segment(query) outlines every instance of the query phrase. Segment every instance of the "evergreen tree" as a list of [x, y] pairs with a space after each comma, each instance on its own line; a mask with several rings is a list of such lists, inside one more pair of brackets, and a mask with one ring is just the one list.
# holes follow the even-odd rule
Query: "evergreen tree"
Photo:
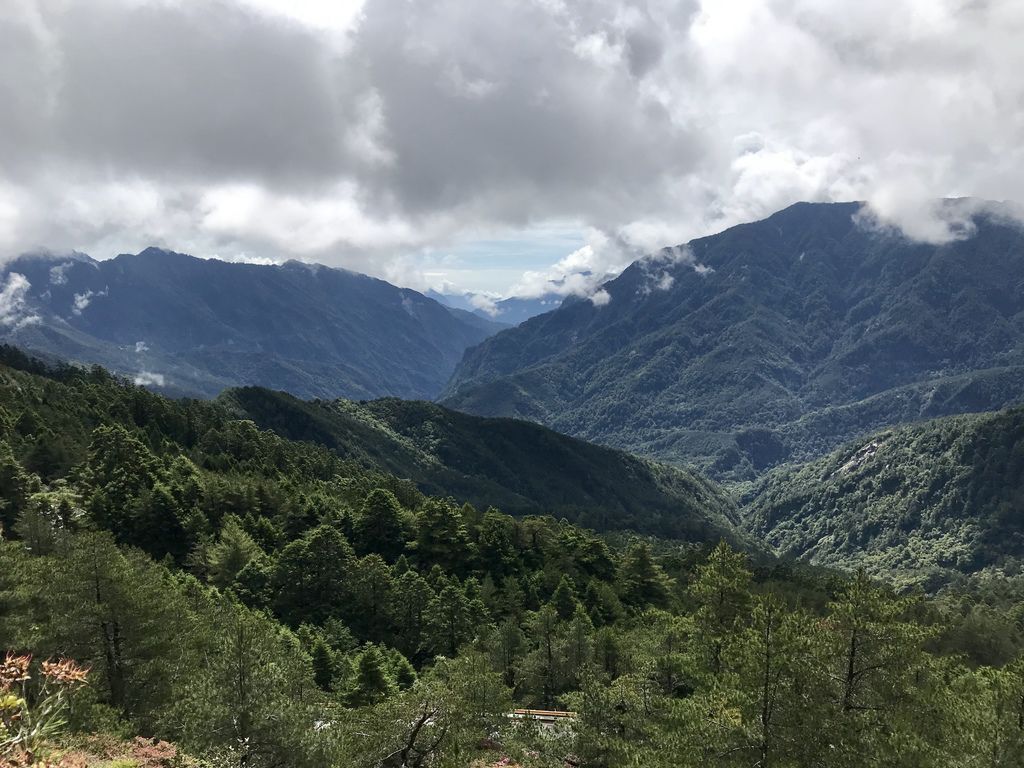
[[541, 704], [550, 709], [555, 705], [555, 696], [562, 691], [562, 662], [559, 644], [559, 633], [561, 625], [557, 612], [553, 606], [549, 604], [542, 607], [530, 617], [528, 625], [531, 642], [535, 649], [530, 655], [528, 661], [529, 673], [533, 682], [533, 687]]
[[395, 585], [391, 569], [378, 554], [373, 554], [360, 559], [353, 564], [350, 583], [351, 603], [345, 607], [344, 616], [355, 634], [372, 642], [381, 642], [391, 636], [392, 630], [391, 610]]
[[211, 582], [221, 588], [229, 587], [252, 559], [263, 554], [259, 546], [242, 527], [238, 518], [229, 514], [224, 520], [218, 542], [206, 552], [207, 570]]
[[471, 558], [470, 542], [467, 529], [459, 510], [447, 502], [429, 498], [421, 508], [416, 517], [417, 536], [416, 541], [417, 558], [421, 566], [436, 565], [448, 573], [463, 574]]
[[406, 527], [405, 514], [394, 494], [390, 491], [378, 488], [370, 492], [364, 501], [360, 513], [355, 517], [353, 525], [354, 542], [360, 554], [376, 553], [389, 562], [393, 562], [404, 552], [406, 537]]
[[527, 648], [527, 640], [517, 620], [510, 618], [499, 624], [492, 634], [490, 640], [490, 651], [496, 667], [501, 675], [503, 684], [514, 693], [521, 683], [521, 670], [523, 661]]
[[432, 646], [436, 652], [451, 657], [456, 655], [460, 646], [472, 637], [473, 626], [471, 621], [470, 602], [466, 597], [464, 591], [454, 584], [448, 584], [431, 600], [427, 613], [427, 618]]
[[356, 664], [355, 686], [350, 695], [350, 701], [356, 706], [364, 706], [373, 704], [387, 697], [394, 691], [396, 686], [389, 673], [385, 657], [377, 647], [372, 645], [367, 645], [359, 655]]
[[273, 589], [276, 593], [275, 608], [285, 621], [294, 626], [306, 622], [321, 624], [332, 616], [343, 615], [349, 600], [348, 579], [354, 557], [351, 546], [334, 527], [321, 525], [285, 547], [278, 558], [272, 580]]
[[0, 530], [9, 533], [21, 514], [25, 511], [30, 496], [40, 489], [39, 479], [26, 471], [14, 456], [10, 446], [6, 441], [0, 440]]
[[551, 602], [559, 616], [563, 620], [569, 620], [574, 614], [579, 604], [574, 587], [568, 578], [563, 575], [552, 597]]
[[400, 576], [392, 593], [392, 604], [389, 610], [395, 625], [395, 645], [407, 657], [418, 660], [423, 649], [427, 627], [427, 615], [436, 595], [426, 580], [415, 570], [408, 570]]
[[619, 589], [623, 603], [633, 608], [656, 607], [667, 607], [670, 601], [671, 583], [668, 577], [654, 560], [646, 543], [639, 543], [632, 546], [625, 555], [619, 569]]
[[322, 690], [328, 692], [333, 691], [334, 675], [334, 663], [333, 654], [326, 642], [318, 638], [313, 645], [312, 654], [312, 665], [314, 682]]
[[746, 556], [734, 551], [723, 541], [716, 546], [704, 564], [698, 567], [696, 577], [689, 587], [689, 595], [699, 606], [693, 617], [700, 645], [703, 650], [705, 667], [713, 674], [717, 674], [723, 670], [723, 654], [728, 643], [737, 636], [742, 620], [747, 616], [751, 597], [750, 592], [751, 574], [746, 565]]

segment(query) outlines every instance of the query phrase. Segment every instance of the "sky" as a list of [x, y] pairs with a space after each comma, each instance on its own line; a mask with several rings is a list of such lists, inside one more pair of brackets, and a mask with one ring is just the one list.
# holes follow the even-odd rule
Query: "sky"
[[932, 243], [964, 236], [964, 224], [934, 202], [942, 196], [1024, 201], [1024, 2], [1000, 0], [364, 0], [0, 0], [0, 259], [35, 250], [81, 250], [99, 259], [156, 245], [201, 256], [261, 261], [294, 258], [346, 267], [418, 289], [471, 290], [496, 295], [594, 292], [602, 279], [645, 253], [769, 214], [796, 201], [866, 200], [874, 223]]

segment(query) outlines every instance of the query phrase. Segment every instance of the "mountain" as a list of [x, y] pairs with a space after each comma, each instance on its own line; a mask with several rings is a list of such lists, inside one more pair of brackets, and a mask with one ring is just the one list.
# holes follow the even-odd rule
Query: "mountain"
[[862, 566], [876, 575], [906, 582], [929, 578], [933, 586], [960, 573], [969, 573], [993, 566], [1017, 574], [1024, 563], [1024, 407], [996, 413], [950, 417], [884, 431], [849, 444], [823, 458], [802, 466], [776, 469], [751, 488], [743, 513], [746, 528], [782, 555], [849, 569]]
[[921, 244], [861, 222], [861, 204], [799, 204], [756, 223], [741, 225], [637, 261], [590, 300], [576, 300], [497, 335], [467, 352], [440, 402], [479, 415], [525, 417], [582, 438], [677, 463], [690, 463], [723, 480], [749, 479], [780, 463], [821, 455], [854, 437], [891, 424], [963, 412], [995, 410], [1024, 399], [1024, 231], [995, 213], [977, 215], [971, 235], [944, 245]]
[[306, 402], [282, 392], [250, 387], [229, 390], [218, 399], [234, 413], [286, 438], [322, 444], [344, 457], [415, 482], [425, 494], [454, 496], [484, 507], [492, 504], [511, 514], [551, 514], [598, 530], [631, 529], [651, 534], [695, 541], [716, 541], [720, 538], [751, 545], [736, 529], [738, 518], [734, 501], [715, 484], [692, 473], [570, 438], [530, 422], [476, 417], [449, 410], [434, 404], [390, 398], [367, 402], [339, 400]]
[[103, 365], [170, 394], [214, 396], [228, 386], [255, 384], [281, 388], [306, 397], [376, 396], [433, 397], [441, 390], [465, 349], [501, 327], [467, 312], [451, 310], [416, 292], [344, 270], [295, 262], [269, 266], [206, 260], [151, 247], [140, 253], [98, 262], [84, 255], [22, 257], [4, 266], [5, 289], [18, 308], [0, 314], [0, 338], [49, 357]]
[[[444, 294], [430, 289], [425, 295], [453, 308], [471, 311], [481, 317], [489, 319], [506, 326], [515, 326], [533, 317], [556, 309], [563, 301], [565, 297], [552, 293], [532, 298], [514, 296], [492, 302], [473, 302], [474, 294], [470, 293], [454, 294]], [[491, 310], [483, 310], [480, 305], [491, 305]]]
[[554, 310], [563, 303], [564, 297], [556, 294], [545, 294], [538, 297], [522, 297], [514, 296], [499, 300], [494, 303], [493, 311], [487, 314], [494, 319], [515, 326], [531, 318]]

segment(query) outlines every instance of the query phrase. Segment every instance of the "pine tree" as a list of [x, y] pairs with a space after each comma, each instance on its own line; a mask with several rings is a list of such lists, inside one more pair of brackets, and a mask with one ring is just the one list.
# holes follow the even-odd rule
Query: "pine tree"
[[442, 589], [431, 602], [427, 612], [427, 620], [433, 648], [436, 652], [451, 657], [456, 655], [460, 646], [471, 638], [473, 626], [471, 621], [470, 602], [466, 597], [464, 591], [454, 584], [449, 584]]
[[634, 608], [641, 608], [649, 606], [658, 607], [667, 607], [670, 601], [671, 582], [660, 566], [656, 564], [646, 543], [639, 543], [632, 546], [627, 552], [620, 566], [619, 585], [622, 602]]
[[566, 620], [570, 619], [574, 614], [579, 604], [574, 587], [567, 576], [563, 575], [552, 597], [551, 602], [558, 614], [559, 618]]
[[356, 663], [355, 687], [350, 696], [350, 701], [356, 706], [364, 706], [373, 704], [388, 696], [394, 691], [396, 686], [389, 673], [385, 657], [376, 646], [368, 645], [361, 652]]
[[278, 558], [272, 581], [276, 593], [275, 608], [285, 621], [294, 626], [306, 622], [321, 624], [330, 617], [342, 615], [349, 602], [348, 578], [354, 557], [351, 546], [333, 526], [321, 525], [285, 547]]
[[422, 566], [439, 565], [445, 572], [462, 575], [471, 560], [471, 547], [467, 529], [459, 510], [449, 503], [431, 498], [425, 502], [416, 517], [417, 536], [416, 543], [417, 560]]
[[406, 537], [406, 526], [405, 513], [394, 494], [390, 491], [378, 488], [370, 492], [364, 501], [360, 512], [355, 518], [353, 524], [354, 541], [357, 551], [361, 554], [376, 553], [389, 563], [394, 561], [404, 552]]
[[728, 643], [736, 637], [742, 621], [747, 615], [751, 597], [750, 592], [751, 574], [746, 565], [746, 556], [733, 550], [723, 541], [716, 546], [704, 564], [698, 567], [696, 577], [689, 587], [688, 594], [699, 605], [693, 617], [700, 642], [704, 650], [704, 662], [710, 674], [719, 674], [723, 668], [723, 654]]
[[390, 614], [395, 586], [395, 582], [390, 568], [378, 554], [371, 554], [355, 562], [352, 567], [350, 583], [351, 603], [345, 607], [344, 615], [349, 625], [357, 635], [372, 642], [382, 642], [391, 635], [392, 621]]
[[321, 690], [329, 692], [333, 690], [334, 676], [334, 663], [332, 651], [322, 639], [317, 639], [313, 645], [312, 656], [312, 664], [314, 681]]
[[222, 589], [231, 585], [239, 574], [252, 559], [263, 554], [261, 549], [243, 528], [238, 518], [233, 515], [227, 515], [224, 520], [219, 540], [207, 553], [207, 570], [211, 582]]

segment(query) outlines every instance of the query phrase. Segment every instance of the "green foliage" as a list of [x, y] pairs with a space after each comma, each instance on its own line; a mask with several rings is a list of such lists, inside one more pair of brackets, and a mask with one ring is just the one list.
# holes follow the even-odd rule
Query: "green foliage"
[[285, 621], [294, 626], [305, 622], [321, 624], [332, 616], [340, 615], [348, 603], [349, 581], [354, 555], [351, 547], [342, 534], [333, 526], [324, 524], [309, 531], [282, 549], [270, 582], [275, 593], [275, 608]]
[[[415, 482], [423, 492], [440, 497], [455, 496], [484, 509], [494, 505], [513, 515], [550, 514], [599, 531], [634, 529], [657, 535], [705, 542], [725, 537], [738, 541], [734, 526], [736, 511], [734, 502], [722, 489], [694, 473], [577, 440], [532, 423], [502, 419], [484, 419], [431, 404], [387, 398], [370, 402], [304, 402], [286, 394], [251, 388], [226, 391], [219, 399], [236, 413], [286, 437], [326, 445], [344, 457]], [[399, 488], [390, 488], [407, 507]]]
[[[25, 463], [34, 443], [11, 428], [0, 460], [3, 500], [19, 513], [0, 541], [0, 645], [45, 656], [67, 654], [91, 666], [91, 685], [72, 700], [69, 727], [84, 731], [117, 729], [172, 739], [218, 765], [463, 767], [483, 758], [479, 744], [492, 742], [524, 765], [642, 766], [952, 766], [1020, 764], [1024, 642], [1024, 578], [978, 575], [936, 598], [898, 596], [861, 573], [853, 579], [796, 564], [765, 561], [721, 542], [713, 547], [619, 535], [605, 538], [551, 517], [513, 518], [495, 509], [424, 496], [395, 478], [347, 461], [319, 445], [291, 442], [227, 415], [218, 404], [172, 403], [94, 372], [61, 371], [48, 378], [0, 368], [8, 423], [63, 433], [73, 462], [55, 476], [40, 477]], [[549, 731], [507, 716], [513, 706], [576, 709], [576, 719]]]
[[637, 608], [649, 605], [666, 608], [670, 601], [671, 584], [669, 578], [654, 560], [646, 543], [637, 543], [627, 551], [620, 567], [620, 594], [624, 604]]
[[818, 564], [850, 568], [861, 567], [901, 582], [921, 582], [932, 591], [966, 574], [991, 567], [1013, 574], [1024, 564], [1024, 521], [1018, 513], [1024, 503], [1024, 409], [1011, 409], [1002, 413], [953, 417], [891, 430], [866, 438], [806, 465], [775, 471], [752, 489], [743, 513], [745, 526], [785, 556], [806, 558]]
[[233, 584], [244, 569], [256, 558], [264, 554], [259, 546], [245, 530], [236, 516], [230, 514], [224, 520], [219, 540], [207, 553], [207, 562], [206, 566], [210, 582], [219, 587], [225, 588]]
[[374, 489], [367, 497], [353, 525], [353, 533], [357, 548], [362, 553], [375, 552], [391, 562], [403, 553], [405, 545], [407, 524], [403, 510], [394, 494], [384, 489]]

